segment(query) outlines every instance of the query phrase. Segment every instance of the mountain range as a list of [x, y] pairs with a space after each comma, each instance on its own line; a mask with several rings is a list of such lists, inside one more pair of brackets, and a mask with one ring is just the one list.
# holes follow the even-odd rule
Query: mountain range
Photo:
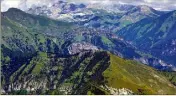
[[172, 11], [157, 18], [153, 20], [144, 19], [132, 25], [130, 25], [116, 33], [118, 34], [118, 35], [126, 40], [131, 42], [135, 45], [140, 49], [144, 51], [149, 51], [147, 52], [151, 54], [154, 56], [158, 56], [156, 57], [161, 58], [171, 64], [175, 65], [176, 63], [175, 59], [174, 59], [176, 56], [176, 49], [175, 43], [176, 39], [175, 35], [176, 29], [176, 11]]
[[176, 39], [175, 35], [176, 29], [175, 23], [176, 19], [176, 12], [174, 11], [169, 12], [159, 11], [145, 5], [137, 6], [122, 4], [124, 5], [116, 4], [110, 7], [98, 7], [94, 5], [78, 4], [70, 3], [63, 1], [58, 1], [58, 2], [49, 6], [33, 6], [24, 12], [19, 9], [11, 8], [6, 12], [1, 12], [1, 16], [2, 20], [1, 25], [2, 34], [1, 55], [1, 63], [2, 70], [1, 83], [2, 87], [1, 90], [2, 94], [33, 94], [37, 95], [44, 94], [81, 94], [79, 95], [88, 94], [103, 94], [105, 95], [112, 94], [176, 94], [176, 62], [174, 58], [176, 57]]

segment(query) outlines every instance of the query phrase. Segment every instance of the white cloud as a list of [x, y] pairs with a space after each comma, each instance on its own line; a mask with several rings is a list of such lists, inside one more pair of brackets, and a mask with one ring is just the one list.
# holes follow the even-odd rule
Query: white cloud
[[1, 2], [1, 11], [5, 11], [12, 7], [18, 8], [18, 6], [20, 2], [20, 0], [5, 0]]
[[107, 5], [111, 4], [112, 2], [109, 1], [111, 0], [106, 0], [102, 1], [102, 4]]
[[[158, 10], [176, 10], [176, 1], [174, 0], [62, 0], [65, 1], [77, 3], [79, 3], [94, 4], [99, 3], [103, 5], [101, 6], [114, 4], [116, 3], [121, 4], [141, 5], [147, 5], [152, 7]], [[8, 9], [12, 7], [19, 8], [22, 10], [25, 10], [33, 5], [41, 6], [42, 5], [49, 5], [47, 6], [51, 5], [51, 2], [56, 2], [60, 0], [1, 0], [1, 12], [3, 11], [7, 11]]]
[[44, 5], [51, 5], [51, 2], [60, 1], [58, 0], [3, 0], [1, 3], [1, 12], [7, 11], [8, 9], [13, 7], [14, 8], [18, 8], [22, 10], [25, 10], [29, 8], [33, 5], [41, 6]]
[[152, 0], [143, 0], [146, 2], [151, 3], [155, 1]]

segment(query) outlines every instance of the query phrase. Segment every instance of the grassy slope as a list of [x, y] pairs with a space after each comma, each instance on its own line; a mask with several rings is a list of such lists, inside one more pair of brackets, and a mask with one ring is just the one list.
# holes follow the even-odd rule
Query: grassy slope
[[64, 32], [69, 30], [71, 30], [69, 29], [73, 27], [73, 24], [60, 21], [53, 20], [45, 17], [34, 15], [29, 14], [24, 12], [20, 10], [15, 8], [12, 8], [7, 11], [8, 12], [3, 12], [2, 15], [7, 17], [15, 22], [17, 22], [21, 24], [23, 26], [28, 27], [26, 28], [33, 30], [31, 31], [35, 31], [48, 34], [48, 33], [57, 34], [59, 35], [59, 32]]
[[[1, 23], [2, 29], [1, 27], [2, 33], [2, 44], [6, 47], [12, 50], [24, 51], [25, 49], [25, 52], [30, 51], [38, 50], [38, 49], [46, 51], [47, 49], [47, 48], [52, 50], [55, 48], [52, 48], [56, 46], [58, 47], [62, 45], [60, 39], [63, 39], [64, 37], [60, 35], [74, 27], [73, 24], [68, 23], [59, 21], [52, 20], [45, 17], [37, 16], [29, 14], [26, 13], [18, 9], [12, 8], [8, 10], [10, 11], [4, 12], [2, 12], [2, 17], [1, 15], [2, 21], [2, 25]], [[60, 36], [60, 38], [56, 38], [56, 36]], [[51, 48], [48, 48], [48, 46], [51, 46]], [[54, 36], [49, 36], [52, 35]], [[46, 35], [47, 33], [47, 37]]]
[[127, 88], [131, 90], [137, 94], [176, 94], [176, 89], [164, 76], [160, 74], [154, 69], [145, 65], [139, 64], [138, 62], [127, 60], [122, 59], [114, 55], [110, 54], [110, 61], [111, 63], [109, 67], [106, 71], [103, 72], [103, 76], [105, 77], [107, 81], [107, 85], [111, 86], [115, 88]]

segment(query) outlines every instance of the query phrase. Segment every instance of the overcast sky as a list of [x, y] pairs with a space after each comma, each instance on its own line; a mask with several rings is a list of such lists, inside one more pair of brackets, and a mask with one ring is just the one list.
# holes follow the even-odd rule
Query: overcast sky
[[[157, 10], [176, 10], [176, 0], [63, 0], [65, 1], [77, 3], [84, 3], [88, 4], [97, 3], [102, 3], [102, 6], [109, 5], [117, 3], [123, 4], [140, 5], [147, 5], [152, 7]], [[7, 11], [8, 9], [12, 7], [16, 8], [20, 8], [20, 9], [24, 10], [32, 6], [33, 5], [51, 5], [52, 2], [55, 2], [59, 0], [1, 0], [1, 12], [3, 11]]]

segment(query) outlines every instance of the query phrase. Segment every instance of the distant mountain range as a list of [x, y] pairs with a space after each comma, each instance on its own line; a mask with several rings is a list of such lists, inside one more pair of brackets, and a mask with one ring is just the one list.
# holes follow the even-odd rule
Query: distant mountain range
[[1, 87], [2, 94], [36, 94], [34, 95], [41, 94], [73, 94], [77, 95], [90, 94], [106, 94], [104, 95], [113, 94], [161, 94], [176, 94], [176, 62], [174, 58], [176, 57], [176, 11], [168, 12], [154, 10], [153, 8], [146, 6], [138, 6], [114, 4], [113, 6], [108, 6], [100, 7], [94, 5], [78, 4], [68, 3], [64, 1], [59, 1], [49, 7], [50, 6], [34, 6], [25, 12], [15, 8], [11, 8], [6, 12], [1, 13], [2, 22], [1, 23], [2, 37], [1, 52], [2, 72]]
[[92, 5], [76, 4], [60, 1], [56, 3], [55, 3], [51, 6], [45, 6], [35, 7], [35, 6], [29, 9], [27, 12], [31, 14], [39, 15], [49, 17], [53, 19], [66, 21], [78, 23], [78, 24], [90, 27], [97, 28], [97, 27], [103, 29], [101, 28], [107, 29], [107, 28], [113, 31], [116, 31], [132, 23], [134, 23], [141, 20], [145, 18], [155, 18], [165, 13], [165, 12], [154, 10], [153, 8], [143, 5], [137, 6], [121, 4], [114, 4], [111, 6], [104, 6], [104, 7], [101, 5]]

